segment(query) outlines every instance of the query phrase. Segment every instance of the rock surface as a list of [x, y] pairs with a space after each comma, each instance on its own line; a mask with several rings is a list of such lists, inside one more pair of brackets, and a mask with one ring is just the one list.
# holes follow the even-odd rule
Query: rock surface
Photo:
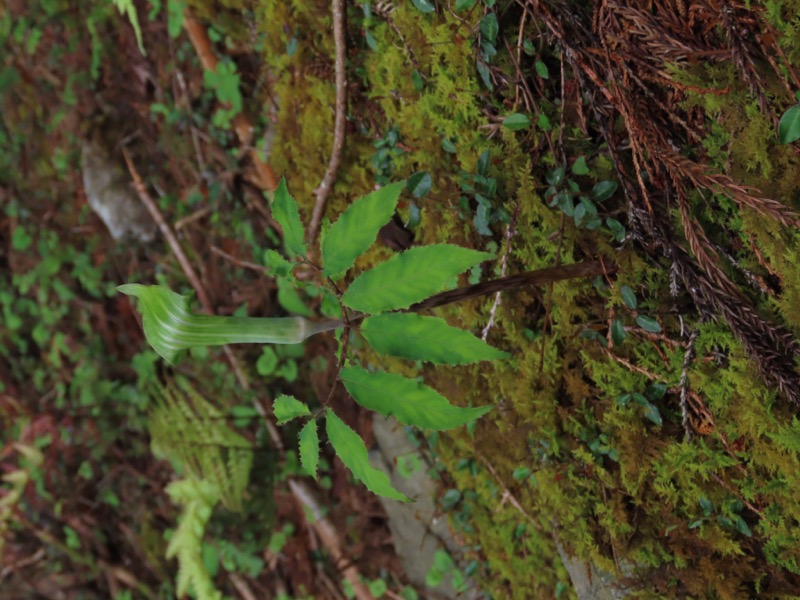
[[129, 176], [107, 151], [94, 141], [85, 141], [82, 146], [81, 167], [84, 187], [88, 202], [93, 211], [100, 217], [115, 240], [125, 240], [146, 243], [155, 239], [156, 225], [137, 196]]
[[[410, 582], [426, 590], [426, 577], [432, 566], [437, 551], [444, 550], [454, 557], [459, 556], [459, 547], [453, 538], [446, 516], [437, 512], [435, 504], [438, 484], [428, 473], [426, 458], [409, 440], [403, 426], [394, 420], [375, 414], [373, 418], [373, 432], [380, 451], [371, 453], [371, 460], [374, 466], [390, 473], [393, 486], [416, 501], [408, 504], [381, 497], [382, 504], [389, 518], [389, 524], [396, 552], [401, 559]], [[450, 578], [446, 577], [442, 584], [435, 588], [436, 597], [466, 600], [481, 598], [481, 594], [472, 581], [468, 582], [468, 591], [459, 594], [451, 585]], [[396, 467], [398, 457], [410, 458], [414, 456], [423, 467], [416, 470], [407, 477], [401, 475]]]

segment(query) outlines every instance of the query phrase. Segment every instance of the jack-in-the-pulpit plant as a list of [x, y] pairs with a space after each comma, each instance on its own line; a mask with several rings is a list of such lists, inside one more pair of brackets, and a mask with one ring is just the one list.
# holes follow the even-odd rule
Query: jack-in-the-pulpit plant
[[[460, 365], [507, 356], [466, 331], [451, 326], [439, 317], [417, 315], [406, 310], [445, 289], [457, 276], [494, 255], [449, 244], [437, 244], [409, 249], [366, 271], [346, 278], [358, 258], [374, 244], [379, 230], [392, 218], [405, 182], [393, 183], [354, 202], [324, 233], [321, 244], [322, 266], [316, 266], [306, 258], [307, 250], [298, 208], [282, 180], [273, 198], [272, 214], [283, 230], [285, 256], [272, 255], [273, 266], [290, 279], [293, 267], [302, 263], [319, 269], [339, 300], [343, 319], [314, 321], [299, 317], [275, 318], [222, 317], [191, 313], [188, 299], [162, 287], [131, 284], [120, 286], [120, 291], [138, 297], [147, 341], [168, 362], [174, 361], [179, 352], [190, 347], [238, 343], [298, 343], [313, 334], [344, 327], [343, 341], [353, 329], [357, 329], [374, 349], [383, 354], [444, 365]], [[487, 412], [491, 407], [462, 408], [453, 405], [430, 386], [397, 374], [362, 367], [345, 356], [337, 376], [357, 404], [408, 425], [435, 430], [450, 429], [470, 422]], [[365, 442], [327, 406], [324, 411], [326, 434], [334, 450], [355, 477], [375, 493], [405, 502], [410, 499], [392, 487], [387, 474], [370, 466]], [[299, 454], [304, 471], [316, 478], [319, 455], [318, 424], [308, 406], [294, 397], [283, 395], [275, 399], [273, 409], [279, 425], [297, 418], [309, 419], [299, 434]], [[334, 292], [339, 280], [350, 281], [343, 293]]]

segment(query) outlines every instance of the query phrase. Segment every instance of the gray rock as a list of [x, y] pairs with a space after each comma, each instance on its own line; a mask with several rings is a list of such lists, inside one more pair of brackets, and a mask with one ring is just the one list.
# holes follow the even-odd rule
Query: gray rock
[[85, 141], [82, 146], [81, 167], [84, 187], [88, 202], [93, 211], [100, 217], [115, 240], [125, 240], [146, 243], [154, 239], [157, 227], [132, 187], [131, 179], [118, 162], [113, 159], [103, 147], [92, 141]]
[[[379, 446], [379, 452], [373, 452], [370, 457], [374, 466], [390, 473], [393, 487], [417, 501], [408, 504], [381, 497], [381, 502], [388, 516], [395, 550], [402, 561], [410, 582], [421, 588], [426, 589], [426, 577], [433, 564], [436, 551], [445, 550], [457, 558], [459, 548], [450, 531], [446, 516], [437, 513], [435, 505], [438, 484], [428, 473], [426, 457], [409, 441], [403, 426], [394, 420], [375, 414], [373, 418], [373, 433]], [[473, 582], [469, 582], [469, 591], [458, 594], [447, 577], [443, 583], [435, 588], [436, 597], [468, 600], [483, 597]], [[415, 456], [424, 467], [404, 478], [394, 467], [398, 458]]]
[[[576, 594], [579, 600], [621, 600], [630, 595], [630, 591], [620, 581], [620, 576], [605, 571], [599, 568], [594, 564], [569, 555], [561, 543], [556, 538], [556, 546], [562, 561], [570, 576]], [[632, 576], [634, 572], [633, 566], [624, 562], [621, 566], [623, 572], [622, 577]]]

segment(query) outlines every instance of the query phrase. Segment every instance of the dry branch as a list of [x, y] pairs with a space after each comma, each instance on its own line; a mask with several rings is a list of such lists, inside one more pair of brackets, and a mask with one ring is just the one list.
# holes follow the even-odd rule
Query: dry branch
[[149, 194], [127, 150], [123, 149], [123, 154], [136, 191], [140, 199], [157, 225], [177, 259], [199, 299], [205, 311], [211, 313], [211, 303], [209, 297], [176, 237], [165, 220], [161, 212]]
[[563, 266], [551, 267], [496, 279], [440, 293], [409, 307], [410, 311], [417, 312], [448, 304], [499, 292], [531, 286], [540, 286], [569, 279], [609, 275], [617, 271], [617, 266], [609, 261], [600, 259]]
[[347, 103], [347, 87], [346, 72], [345, 5], [344, 0], [332, 0], [333, 28], [336, 55], [335, 62], [335, 81], [336, 91], [334, 133], [333, 145], [330, 160], [324, 176], [319, 186], [315, 191], [316, 200], [309, 227], [309, 240], [313, 243], [317, 236], [327, 200], [337, 176], [344, 150]]
[[[794, 363], [799, 350], [793, 335], [782, 326], [763, 318], [720, 266], [720, 256], [729, 254], [725, 248], [713, 248], [701, 223], [692, 218], [687, 200], [694, 189], [724, 195], [745, 210], [750, 209], [788, 228], [800, 227], [800, 217], [786, 205], [713, 170], [704, 159], [681, 153], [707, 134], [704, 114], [685, 110], [681, 104], [685, 91], [725, 94], [726, 90], [702, 90], [676, 82], [667, 65], [689, 65], [706, 62], [727, 62], [734, 65], [758, 101], [763, 114], [774, 121], [772, 110], [763, 100], [762, 75], [755, 65], [769, 65], [786, 90], [791, 90], [794, 73], [773, 58], [783, 56], [767, 22], [754, 11], [736, 3], [610, 0], [595, 3], [593, 11], [573, 11], [557, 0], [517, 0], [543, 22], [548, 32], [558, 43], [583, 96], [595, 99], [589, 105], [595, 116], [595, 126], [606, 143], [627, 201], [630, 236], [656, 262], [671, 261], [672, 293], [677, 295], [679, 282], [691, 298], [701, 318], [722, 317], [754, 361], [764, 379], [776, 385], [784, 395], [800, 407], [800, 377]], [[676, 236], [672, 216], [677, 201], [686, 241]], [[624, 133], [610, 127], [621, 118]]]

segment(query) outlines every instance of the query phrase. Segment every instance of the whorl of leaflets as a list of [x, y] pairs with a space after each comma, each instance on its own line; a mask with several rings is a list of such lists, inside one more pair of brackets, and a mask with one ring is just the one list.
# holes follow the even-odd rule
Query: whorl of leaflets
[[[359, 258], [373, 246], [379, 231], [392, 218], [406, 182], [399, 182], [380, 189], [352, 203], [325, 232], [321, 243], [322, 275], [352, 281], [341, 296], [341, 303], [354, 312], [365, 340], [378, 352], [409, 360], [429, 362], [438, 365], [460, 365], [508, 357], [466, 331], [453, 327], [441, 318], [405, 313], [406, 309], [455, 284], [459, 275], [494, 255], [450, 244], [440, 244], [412, 248], [354, 276], [347, 276]], [[146, 337], [159, 354], [170, 362], [180, 350], [194, 346], [243, 342], [298, 343], [312, 334], [344, 326], [340, 321], [315, 322], [303, 318], [257, 319], [206, 316], [189, 313], [187, 299], [162, 288], [132, 285], [121, 286], [120, 291], [139, 297]], [[342, 369], [339, 378], [356, 403], [386, 416], [391, 416], [404, 424], [430, 430], [446, 430], [469, 423], [486, 413], [491, 407], [458, 407], [425, 383], [399, 375], [351, 365]], [[356, 478], [376, 494], [406, 502], [411, 500], [393, 487], [387, 474], [370, 466], [366, 444], [329, 408], [324, 409], [325, 432], [332, 448]], [[279, 426], [297, 418], [306, 419], [299, 434], [300, 465], [305, 472], [316, 478], [319, 461], [319, 433], [316, 421], [324, 414], [314, 415], [307, 405], [285, 394], [276, 399], [273, 407]], [[273, 216], [284, 232], [285, 259], [276, 254], [269, 259], [290, 274], [299, 256], [302, 261], [307, 249], [297, 206], [282, 180], [272, 202]]]

